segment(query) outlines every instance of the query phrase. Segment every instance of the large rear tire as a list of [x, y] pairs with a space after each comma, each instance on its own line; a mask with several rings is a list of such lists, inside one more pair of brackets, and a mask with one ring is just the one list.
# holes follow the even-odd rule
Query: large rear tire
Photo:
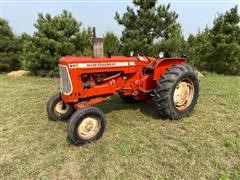
[[103, 113], [99, 108], [90, 106], [80, 109], [78, 109], [72, 116], [69, 121], [68, 128], [68, 138], [70, 142], [76, 145], [81, 145], [95, 141], [102, 137], [103, 134], [106, 126], [105, 117]]
[[69, 119], [74, 112], [75, 110], [72, 104], [65, 104], [61, 99], [60, 93], [58, 92], [48, 100], [47, 105], [47, 111], [49, 119], [54, 121], [61, 120], [65, 120]]
[[153, 100], [156, 105], [159, 112], [162, 118], [179, 119], [188, 115], [193, 111], [198, 99], [199, 91], [199, 83], [194, 71], [191, 67], [185, 64], [178, 64], [180, 65], [175, 65], [168, 69], [161, 77], [161, 79], [157, 81], [156, 88], [154, 91], [155, 96], [154, 96]]

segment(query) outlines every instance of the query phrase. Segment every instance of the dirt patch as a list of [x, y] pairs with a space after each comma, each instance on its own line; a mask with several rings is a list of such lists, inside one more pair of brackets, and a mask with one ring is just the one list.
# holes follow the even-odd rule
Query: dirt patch
[[31, 74], [30, 71], [20, 70], [16, 71], [12, 71], [7, 74], [9, 76], [19, 77], [20, 76], [29, 76]]
[[198, 71], [197, 70], [196, 74], [198, 78], [199, 79], [205, 76], [200, 72]]

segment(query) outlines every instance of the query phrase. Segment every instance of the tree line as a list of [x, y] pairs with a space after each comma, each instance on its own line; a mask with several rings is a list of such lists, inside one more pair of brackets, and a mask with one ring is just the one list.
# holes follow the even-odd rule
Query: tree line
[[[120, 38], [112, 32], [105, 33], [104, 38], [104, 53], [107, 54], [110, 50], [113, 55], [129, 55], [130, 51], [151, 56], [157, 56], [159, 51], [165, 51], [167, 57], [175, 57], [183, 55], [187, 55], [187, 62], [201, 71], [207, 71], [221, 74], [236, 75], [240, 75], [240, 18], [237, 5], [224, 13], [219, 15], [214, 19], [212, 27], [207, 27], [195, 35], [191, 35], [185, 40], [183, 36], [181, 24], [177, 22], [178, 14], [170, 8], [170, 4], [166, 5], [157, 5], [157, 0], [146, 1], [144, 0], [133, 0], [134, 8], [127, 6], [126, 11], [122, 16], [117, 12], [114, 18], [124, 29]], [[29, 70], [33, 75], [48, 76], [58, 76], [58, 62], [61, 56], [65, 56], [69, 55], [73, 56], [92, 55], [92, 27], [82, 28], [82, 24], [75, 19], [70, 12], [65, 10], [55, 17], [48, 14], [39, 14], [37, 20], [34, 25], [36, 30], [32, 35], [24, 33], [18, 36], [14, 33], [6, 20], [0, 18], [0, 72], [7, 72], [12, 70], [23, 69]]]

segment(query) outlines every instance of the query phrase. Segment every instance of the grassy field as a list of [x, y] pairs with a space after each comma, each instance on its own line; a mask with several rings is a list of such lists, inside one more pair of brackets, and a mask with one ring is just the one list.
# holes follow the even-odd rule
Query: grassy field
[[102, 139], [94, 143], [79, 147], [71, 145], [66, 141], [67, 122], [53, 122], [48, 120], [45, 108], [48, 98], [58, 90], [58, 80], [34, 77], [20, 77], [16, 78], [0, 75], [0, 145], [0, 179], [71, 179], [114, 179], [190, 179], [240, 179], [240, 77], [209, 75], [201, 79], [201, 90], [198, 104], [194, 112], [188, 117], [177, 121], [161, 120], [151, 101], [143, 103], [130, 105], [122, 102], [118, 96], [113, 96], [110, 100], [99, 105], [106, 115], [107, 121], [107, 129]]

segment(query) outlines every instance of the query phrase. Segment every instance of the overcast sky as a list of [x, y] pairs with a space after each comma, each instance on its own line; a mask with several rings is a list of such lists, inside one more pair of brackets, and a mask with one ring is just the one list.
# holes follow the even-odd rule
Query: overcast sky
[[[41, 1], [33, 0], [0, 0], [0, 13], [1, 17], [8, 20], [15, 33], [19, 34], [25, 32], [32, 34], [35, 30], [33, 25], [36, 21], [38, 13], [49, 13], [53, 15], [59, 14], [63, 9], [70, 11], [76, 19], [82, 23], [84, 27], [90, 26], [92, 27], [96, 27], [97, 35], [101, 37], [106, 31], [112, 31], [120, 36], [123, 28], [117, 24], [114, 18], [116, 10], [122, 15], [126, 10], [127, 5], [133, 6], [131, 1], [125, 0], [91, 0], [70, 0], [61, 1], [45, 0]], [[203, 29], [206, 25], [211, 26], [212, 21], [216, 17], [218, 13], [222, 13], [229, 9], [235, 5], [240, 5], [240, 0], [208, 0], [210, 1], [202, 0], [184, 0], [166, 1], [162, 0], [157, 3], [164, 3], [171, 2], [171, 9], [177, 12], [179, 16], [178, 20], [181, 24], [185, 38], [190, 34], [196, 34], [199, 29]]]

